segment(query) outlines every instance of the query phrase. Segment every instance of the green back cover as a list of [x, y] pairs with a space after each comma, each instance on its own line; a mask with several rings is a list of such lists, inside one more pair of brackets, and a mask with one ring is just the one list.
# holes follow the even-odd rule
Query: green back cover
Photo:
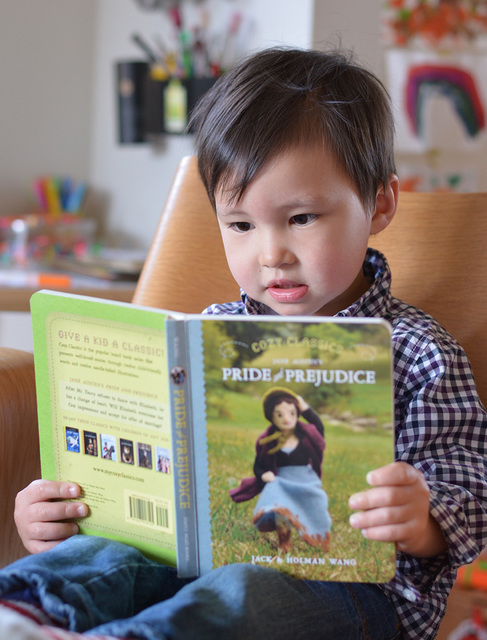
[[176, 565], [176, 542], [173, 474], [171, 456], [171, 431], [166, 348], [166, 313], [108, 301], [49, 292], [37, 292], [31, 300], [39, 423], [42, 474], [45, 479], [74, 481], [82, 486], [84, 499], [90, 507], [90, 516], [79, 521], [81, 533], [99, 535], [136, 546], [147, 555], [172, 566]]

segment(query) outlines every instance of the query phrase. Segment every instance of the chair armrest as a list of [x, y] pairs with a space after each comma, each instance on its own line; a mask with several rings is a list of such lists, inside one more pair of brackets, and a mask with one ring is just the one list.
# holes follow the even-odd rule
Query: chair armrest
[[18, 350], [0, 347], [0, 568], [27, 553], [18, 536], [13, 518], [15, 495], [33, 480], [40, 477], [40, 466], [33, 354]]

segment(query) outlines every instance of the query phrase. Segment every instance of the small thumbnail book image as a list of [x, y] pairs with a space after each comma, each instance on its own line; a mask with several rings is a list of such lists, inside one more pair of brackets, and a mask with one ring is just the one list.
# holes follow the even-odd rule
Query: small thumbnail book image
[[98, 450], [97, 433], [90, 431], [83, 431], [84, 451], [85, 455], [98, 456]]
[[120, 441], [120, 458], [123, 463], [134, 465], [134, 445], [133, 441], [127, 439], [121, 438]]
[[367, 327], [326, 323], [235, 323], [216, 320], [202, 324], [204, 348], [208, 451], [209, 493], [213, 567], [236, 562], [249, 562], [280, 569], [298, 577], [329, 580], [379, 582], [390, 579], [394, 571], [394, 545], [365, 540], [361, 532], [350, 527], [349, 495], [367, 489], [366, 476], [368, 471], [393, 461], [393, 429], [391, 384], [390, 333], [380, 325]]
[[171, 463], [170, 452], [168, 448], [159, 447], [155, 446], [156, 454], [156, 470], [163, 473], [167, 474], [171, 474]]
[[142, 443], [137, 443], [138, 461], [138, 466], [142, 468], [152, 469], [153, 465], [152, 460], [152, 450], [151, 445]]
[[67, 451], [79, 453], [80, 451], [80, 437], [79, 430], [76, 428], [66, 426], [65, 429], [66, 449]]
[[117, 461], [116, 437], [108, 434], [100, 434], [101, 457], [108, 460]]

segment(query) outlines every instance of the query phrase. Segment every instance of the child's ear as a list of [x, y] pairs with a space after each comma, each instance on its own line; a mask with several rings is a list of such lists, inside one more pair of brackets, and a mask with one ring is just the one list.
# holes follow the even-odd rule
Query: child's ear
[[392, 174], [388, 182], [384, 187], [380, 187], [377, 193], [374, 212], [372, 217], [371, 224], [370, 235], [374, 235], [380, 232], [386, 228], [392, 220], [395, 214], [397, 207], [399, 191], [399, 181], [396, 175]]

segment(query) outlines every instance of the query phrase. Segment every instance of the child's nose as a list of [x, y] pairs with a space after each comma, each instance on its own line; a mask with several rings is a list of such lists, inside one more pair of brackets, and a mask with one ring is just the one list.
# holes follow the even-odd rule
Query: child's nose
[[278, 238], [272, 238], [262, 239], [260, 243], [260, 255], [259, 259], [261, 267], [273, 268], [277, 268], [285, 264], [291, 264], [296, 260], [293, 252], [286, 242]]

